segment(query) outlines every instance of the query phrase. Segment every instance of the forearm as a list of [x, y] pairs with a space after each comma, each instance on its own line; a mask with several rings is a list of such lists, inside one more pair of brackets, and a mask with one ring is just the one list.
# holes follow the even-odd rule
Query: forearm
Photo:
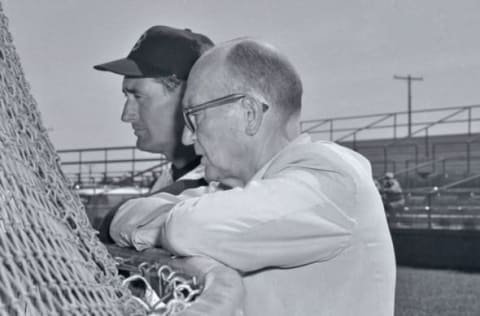
[[117, 245], [124, 247], [134, 247], [139, 250], [151, 247], [156, 247], [161, 246], [158, 236], [167, 212], [176, 204], [184, 200], [200, 196], [206, 193], [215, 191], [218, 187], [214, 184], [210, 184], [212, 185], [188, 189], [178, 195], [162, 192], [146, 197], [133, 199], [128, 201], [121, 206], [115, 214], [110, 225], [110, 235]]
[[133, 247], [139, 250], [155, 246], [157, 238], [152, 226], [157, 224], [157, 228], [161, 226], [165, 218], [166, 214], [175, 204], [168, 200], [150, 197], [134, 199], [128, 201], [118, 209], [110, 225], [110, 235], [116, 244], [122, 247]]
[[301, 179], [263, 181], [263, 184], [243, 189], [236, 189], [183, 202], [177, 205], [168, 215], [161, 231], [161, 245], [177, 255], [201, 255], [211, 257], [241, 271], [246, 272], [270, 266], [287, 267], [304, 264], [334, 256], [348, 246], [356, 222], [342, 212], [342, 206], [317, 190], [312, 190], [311, 184], [313, 180], [302, 174]]

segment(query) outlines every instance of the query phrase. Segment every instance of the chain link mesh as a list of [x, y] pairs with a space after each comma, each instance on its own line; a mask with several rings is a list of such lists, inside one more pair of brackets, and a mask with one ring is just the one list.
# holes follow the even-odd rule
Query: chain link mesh
[[96, 237], [95, 232], [91, 227], [78, 196], [69, 189], [66, 179], [60, 168], [59, 159], [49, 139], [26, 80], [8, 28], [8, 22], [0, 2], [0, 281], [0, 315], [136, 315], [141, 311], [127, 289], [121, 287], [121, 280], [117, 273], [114, 261]]
[[197, 277], [176, 270], [168, 265], [157, 262], [153, 263], [144, 262], [138, 266], [140, 274], [134, 274], [123, 281], [124, 285], [131, 289], [133, 294], [139, 303], [148, 313], [148, 315], [163, 316], [172, 316], [188, 309], [192, 304], [198, 295], [200, 295], [203, 289], [203, 285], [198, 281]]

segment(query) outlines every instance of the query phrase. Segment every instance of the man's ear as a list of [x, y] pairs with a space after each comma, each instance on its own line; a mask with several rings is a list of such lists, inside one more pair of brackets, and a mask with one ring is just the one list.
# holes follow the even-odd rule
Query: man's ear
[[262, 104], [252, 99], [247, 97], [242, 100], [242, 103], [244, 111], [244, 117], [246, 124], [245, 129], [246, 135], [252, 136], [256, 134], [260, 128], [262, 123], [263, 115], [263, 111]]

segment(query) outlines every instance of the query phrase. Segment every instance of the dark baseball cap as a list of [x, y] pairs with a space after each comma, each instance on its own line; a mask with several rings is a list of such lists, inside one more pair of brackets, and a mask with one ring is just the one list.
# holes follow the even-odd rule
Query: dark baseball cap
[[196, 60], [200, 57], [202, 53], [213, 46], [213, 42], [207, 36], [197, 33], [195, 33], [188, 29], [183, 30], [165, 26], [153, 26], [143, 33], [130, 52], [127, 57], [102, 64], [93, 66], [96, 70], [108, 71], [125, 76], [138, 77], [151, 77], [176, 75], [177, 78], [186, 80], [191, 69]]

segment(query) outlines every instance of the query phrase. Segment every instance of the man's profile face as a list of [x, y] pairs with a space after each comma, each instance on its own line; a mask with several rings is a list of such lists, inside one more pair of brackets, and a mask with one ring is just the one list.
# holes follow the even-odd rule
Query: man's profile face
[[[205, 167], [205, 178], [209, 181], [219, 181], [230, 186], [237, 186], [245, 165], [245, 157], [248, 153], [242, 143], [241, 123], [238, 119], [236, 112], [238, 104], [233, 103], [219, 107], [206, 109], [195, 113], [193, 118], [196, 129], [194, 133], [185, 128], [183, 141], [186, 146], [193, 143], [196, 154], [202, 156], [201, 162]], [[214, 97], [212, 93], [202, 93], [206, 91], [213, 91], [208, 87], [200, 87], [194, 84], [190, 88], [188, 85], [184, 101], [184, 106], [188, 106], [198, 104], [223, 95], [217, 95]], [[217, 90], [217, 93], [223, 93]]]
[[167, 90], [162, 83], [152, 78], [139, 78], [125, 77], [122, 84], [122, 91], [126, 98], [121, 120], [131, 124], [137, 139], [136, 145], [139, 149], [150, 152], [165, 154], [170, 160], [176, 147], [180, 143], [181, 132], [183, 128], [183, 122], [180, 110], [180, 103], [183, 89], [181, 85], [172, 91]]

